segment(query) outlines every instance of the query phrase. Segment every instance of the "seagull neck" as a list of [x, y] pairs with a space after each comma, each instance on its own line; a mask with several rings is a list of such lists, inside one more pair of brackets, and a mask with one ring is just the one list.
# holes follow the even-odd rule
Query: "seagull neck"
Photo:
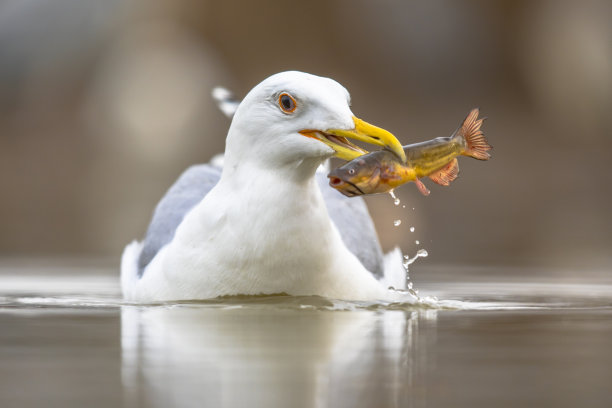
[[[284, 216], [291, 217], [296, 214], [301, 214], [329, 221], [324, 201], [315, 178], [316, 164], [304, 162], [293, 166], [283, 166], [273, 169], [248, 160], [240, 163], [225, 163], [219, 186], [223, 196], [237, 198], [242, 204], [256, 208], [274, 208], [275, 210], [269, 213], [275, 223]], [[260, 219], [266, 218], [266, 214], [259, 214]]]
[[269, 162], [254, 160], [238, 160], [234, 157], [226, 153], [224, 166], [221, 180], [226, 181], [231, 180], [235, 182], [239, 180], [244, 181], [249, 184], [255, 182], [254, 178], [264, 178], [271, 181], [280, 179], [294, 183], [302, 184], [313, 180], [316, 170], [323, 161], [321, 157], [309, 158], [304, 158], [296, 161], [278, 162]]

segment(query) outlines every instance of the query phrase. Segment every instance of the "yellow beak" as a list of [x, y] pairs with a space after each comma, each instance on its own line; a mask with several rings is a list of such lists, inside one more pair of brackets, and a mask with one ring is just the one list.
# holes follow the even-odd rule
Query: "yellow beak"
[[406, 163], [406, 156], [401, 144], [393, 134], [383, 129], [368, 123], [356, 117], [353, 117], [355, 128], [350, 130], [342, 129], [329, 129], [322, 131], [310, 130], [306, 130], [299, 132], [305, 136], [312, 137], [326, 144], [335, 150], [335, 156], [344, 160], [352, 160], [368, 152], [348, 141], [347, 139], [352, 139], [361, 141], [370, 144], [381, 146], [393, 152], [401, 159], [402, 163]]

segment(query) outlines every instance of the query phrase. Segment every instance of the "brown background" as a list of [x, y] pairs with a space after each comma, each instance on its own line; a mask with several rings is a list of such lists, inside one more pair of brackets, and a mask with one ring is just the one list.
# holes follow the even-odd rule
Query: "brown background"
[[[603, 1], [440, 1], [418, 2], [382, 1], [171, 1], [20, 0], [0, 3], [0, 255], [7, 257], [71, 256], [104, 258], [117, 263], [124, 244], [142, 236], [155, 203], [183, 169], [223, 151], [228, 121], [218, 112], [209, 95], [211, 87], [223, 84], [241, 95], [270, 74], [292, 68], [334, 78], [351, 91], [354, 114], [394, 132], [404, 144], [449, 134], [474, 105], [488, 118], [483, 129], [495, 148], [491, 162], [460, 159], [461, 176], [449, 189], [431, 185], [432, 195], [422, 198], [412, 183], [397, 190], [405, 208], [395, 207], [387, 195], [368, 199], [385, 249], [398, 244], [408, 253], [415, 253], [417, 238], [435, 264], [523, 265], [550, 267], [559, 270], [608, 270], [612, 264], [612, 179], [610, 166], [612, 147], [612, 3]], [[399, 227], [392, 226], [395, 219], [403, 219]]]

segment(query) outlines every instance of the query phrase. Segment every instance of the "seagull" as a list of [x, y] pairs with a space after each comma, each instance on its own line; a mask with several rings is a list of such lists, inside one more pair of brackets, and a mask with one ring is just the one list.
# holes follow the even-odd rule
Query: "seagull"
[[[233, 117], [226, 139], [225, 154], [208, 163], [192, 166], [183, 173], [158, 204], [143, 241], [130, 243], [124, 250], [121, 261], [121, 285], [125, 300], [140, 302], [204, 299], [236, 295], [284, 294], [299, 296], [314, 295], [347, 300], [373, 300], [389, 298], [389, 285], [400, 289], [406, 282], [399, 248], [383, 256], [373, 222], [361, 197], [347, 198], [328, 186], [324, 165], [332, 156], [349, 161], [368, 152], [347, 140], [351, 139], [387, 148], [405, 160], [401, 143], [389, 132], [366, 122], [352, 115], [349, 92], [335, 80], [296, 71], [273, 74], [253, 88], [239, 104], [227, 105], [226, 114]], [[217, 95], [214, 99], [223, 100], [225, 95]]]

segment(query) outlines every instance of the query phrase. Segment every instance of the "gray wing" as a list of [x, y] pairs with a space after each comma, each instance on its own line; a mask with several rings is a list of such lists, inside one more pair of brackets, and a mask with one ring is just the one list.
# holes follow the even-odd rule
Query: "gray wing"
[[[176, 230], [186, 214], [216, 185], [220, 178], [222, 168], [209, 164], [191, 166], [182, 174], [157, 205], [143, 242], [143, 248], [138, 260], [139, 277], [143, 274], [144, 270], [161, 248], [170, 242], [173, 238]], [[351, 252], [355, 254], [365, 267], [377, 277], [383, 277], [383, 255], [373, 223], [364, 200], [360, 197], [346, 197], [329, 187], [326, 174], [318, 172], [316, 177], [322, 192], [330, 217], [339, 231], [344, 243]]]
[[379, 242], [377, 234], [366, 204], [362, 197], [346, 197], [328, 185], [328, 179], [325, 173], [317, 172], [316, 177], [328, 210], [329, 215], [339, 231], [344, 243], [348, 248], [375, 277], [381, 278], [384, 274], [383, 252]]
[[160, 249], [172, 240], [177, 228], [189, 210], [202, 200], [207, 193], [216, 185], [220, 178], [221, 168], [211, 164], [202, 164], [193, 166], [187, 169], [171, 187], [158, 204], [154, 211], [152, 219], [144, 239], [143, 247], [138, 260], [138, 269], [139, 277], [143, 275], [144, 270]]

